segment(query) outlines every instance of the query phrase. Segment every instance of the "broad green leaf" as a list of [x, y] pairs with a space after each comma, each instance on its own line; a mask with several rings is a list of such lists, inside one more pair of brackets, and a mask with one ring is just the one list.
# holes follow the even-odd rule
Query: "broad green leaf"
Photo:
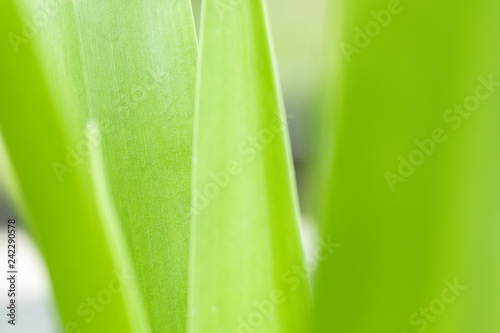
[[298, 229], [299, 216], [292, 162], [285, 116], [275, 72], [264, 7], [261, 1], [220, 1], [206, 0], [202, 9], [201, 58], [199, 65], [195, 125], [195, 141], [193, 170], [192, 251], [190, 271], [189, 332], [302, 332], [306, 327], [311, 304], [309, 286]]
[[27, 209], [22, 215], [28, 218], [33, 232], [45, 257], [54, 286], [55, 295], [63, 320], [63, 331], [68, 332], [149, 332], [142, 305], [135, 295], [135, 275], [125, 259], [127, 254], [123, 252], [118, 256], [120, 234], [110, 234], [113, 221], [108, 221], [97, 203], [95, 190], [87, 181], [85, 170], [77, 170], [68, 175], [63, 183], [58, 179], [51, 165], [56, 161], [65, 160], [67, 153], [66, 148], [70, 143], [43, 78], [35, 55], [30, 45], [25, 45], [23, 52], [16, 52], [11, 42], [22, 29], [22, 21], [11, 1], [2, 1], [0, 7], [3, 17], [0, 23], [0, 74], [0, 99], [1, 103], [0, 124], [5, 144], [18, 178], [23, 203]]
[[[55, 1], [46, 6], [34, 1], [23, 1], [20, 5], [24, 10], [29, 27], [34, 26], [33, 40], [43, 64], [56, 103], [61, 105], [65, 126], [71, 130], [71, 156], [81, 163], [77, 168], [90, 168], [81, 159], [80, 146], [102, 143], [103, 155], [112, 194], [133, 258], [150, 319], [155, 330], [183, 331], [185, 327], [187, 284], [188, 232], [190, 193], [190, 170], [196, 43], [189, 1], [135, 1], [131, 2], [109, 1], [102, 3]], [[101, 131], [92, 139], [84, 135], [87, 121], [93, 119], [100, 124]], [[49, 20], [38, 25], [35, 18], [43, 15]], [[64, 180], [68, 174], [62, 170], [58, 176]]]
[[341, 10], [334, 12], [333, 24], [341, 23], [328, 40], [332, 49], [330, 100], [324, 122], [333, 133], [324, 147], [324, 164], [329, 171], [321, 180], [328, 185], [316, 195], [324, 199], [321, 217], [325, 232], [342, 244], [342, 249], [320, 267], [316, 293], [317, 315], [313, 332], [415, 332], [442, 333], [498, 332], [500, 328], [500, 259], [499, 252], [500, 150], [500, 69], [499, 56], [500, 6], [498, 2], [484, 0], [436, 1], [425, 0], [413, 1], [335, 1]]
[[[187, 283], [191, 170], [192, 128], [197, 50], [195, 31], [189, 0], [136, 0], [130, 1], [108, 0], [102, 2], [82, 1], [57, 1], [48, 14], [49, 21], [38, 29], [34, 39], [57, 102], [63, 106], [65, 123], [72, 133], [75, 150], [81, 145], [102, 145], [103, 162], [110, 189], [133, 261], [153, 332], [185, 332], [187, 308]], [[44, 8], [38, 1], [24, 0], [27, 18], [35, 17]], [[83, 134], [88, 121], [95, 122], [100, 129], [93, 140]], [[79, 168], [91, 168], [83, 163]], [[61, 178], [65, 179], [68, 173], [62, 173]]]

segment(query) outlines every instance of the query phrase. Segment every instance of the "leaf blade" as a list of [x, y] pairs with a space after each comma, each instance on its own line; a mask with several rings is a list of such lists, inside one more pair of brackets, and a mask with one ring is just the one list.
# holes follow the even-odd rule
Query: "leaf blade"
[[245, 2], [229, 2], [205, 1], [203, 10], [201, 43], [201, 59], [199, 63], [193, 173], [193, 210], [189, 332], [245, 329], [251, 316], [255, 314], [255, 302], [269, 305], [272, 309], [259, 325], [259, 330], [265, 332], [301, 332], [306, 328], [310, 302], [308, 277], [298, 280], [297, 290], [292, 291], [283, 278], [295, 266], [304, 268], [304, 259], [298, 231], [298, 209], [293, 168], [283, 107], [276, 78], [264, 8], [261, 1]]

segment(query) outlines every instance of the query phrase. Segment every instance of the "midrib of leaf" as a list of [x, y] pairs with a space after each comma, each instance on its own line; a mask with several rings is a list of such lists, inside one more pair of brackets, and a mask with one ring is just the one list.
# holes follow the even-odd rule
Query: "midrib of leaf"
[[[295, 266], [304, 267], [304, 259], [298, 229], [298, 211], [294, 176], [285, 117], [272, 59], [264, 9], [261, 1], [220, 1], [206, 0], [203, 6], [201, 34], [201, 57], [198, 70], [197, 103], [195, 122], [195, 142], [193, 164], [193, 204], [191, 260], [190, 267], [189, 333], [201, 332], [238, 331], [240, 325], [256, 312], [255, 302], [272, 302], [272, 292], [280, 292], [286, 301], [273, 305], [273, 309], [256, 328], [259, 332], [301, 332], [306, 328], [310, 305], [309, 282], [301, 279], [297, 289], [293, 290], [282, 277]], [[272, 138], [252, 153], [248, 141], [250, 136], [255, 137], [263, 131], [272, 131]], [[229, 163], [238, 163], [241, 173], [230, 175], [227, 170]], [[228, 182], [214, 180], [214, 174], [220, 174], [225, 172]], [[207, 186], [213, 188], [205, 193]], [[203, 196], [209, 202], [204, 204]]]
[[[113, 294], [113, 301], [104, 307], [89, 321], [79, 315], [79, 309], [86, 305], [89, 299], [97, 297], [98, 293], [109, 288], [109, 284], [117, 281], [117, 275], [131, 272], [130, 267], [113, 256], [117, 246], [106, 229], [107, 221], [97, 205], [94, 190], [88, 187], [84, 172], [76, 171], [68, 175], [64, 182], [59, 181], [51, 166], [54, 161], [63, 161], [66, 156], [65, 148], [71, 143], [62, 125], [31, 46], [26, 44], [22, 52], [16, 54], [7, 38], [0, 38], [1, 54], [0, 68], [2, 75], [0, 94], [2, 109], [0, 120], [4, 141], [18, 177], [23, 202], [29, 210], [22, 215], [30, 218], [30, 224], [46, 260], [53, 283], [57, 303], [61, 312], [64, 330], [87, 332], [137, 332], [148, 331], [146, 319], [141, 316], [141, 304], [119, 293]], [[0, 6], [2, 12], [5, 16], [0, 25], [0, 33], [4, 37], [11, 33], [21, 33], [21, 19], [11, 1], [3, 1]], [[125, 286], [129, 292], [134, 292], [134, 282]]]

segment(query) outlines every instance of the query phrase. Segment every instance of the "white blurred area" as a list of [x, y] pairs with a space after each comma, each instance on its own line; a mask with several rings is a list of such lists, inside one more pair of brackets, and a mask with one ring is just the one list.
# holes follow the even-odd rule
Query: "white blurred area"
[[[6, 308], [8, 301], [7, 295], [8, 285], [6, 278], [1, 279], [0, 288], [0, 299], [2, 312], [0, 318], [0, 332], [5, 333], [15, 332], [30, 333], [56, 333], [55, 316], [49, 276], [44, 263], [35, 245], [25, 230], [21, 227], [16, 234], [16, 262], [17, 266], [16, 299], [16, 325], [13, 326], [7, 323]], [[7, 247], [6, 243], [7, 237], [6, 228], [6, 224], [1, 223], [0, 242], [3, 275], [7, 275]], [[4, 215], [1, 220], [5, 220]]]
[[[15, 211], [12, 198], [18, 196], [10, 164], [9, 164], [0, 133], [0, 269], [2, 273], [0, 281], [0, 332], [5, 333], [15, 332], [20, 333], [56, 333], [56, 318], [49, 276], [46, 266], [35, 243], [23, 225], [23, 218]], [[8, 301], [7, 292], [9, 285], [7, 278], [7, 221], [11, 218], [16, 219], [16, 267], [17, 271], [16, 292], [16, 326], [8, 324], [7, 309]]]

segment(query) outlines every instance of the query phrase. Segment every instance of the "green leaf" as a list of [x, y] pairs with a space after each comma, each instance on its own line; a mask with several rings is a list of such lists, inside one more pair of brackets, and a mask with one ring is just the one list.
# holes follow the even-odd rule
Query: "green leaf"
[[[27, 218], [46, 260], [54, 286], [55, 295], [63, 320], [63, 329], [68, 332], [149, 332], [142, 305], [135, 296], [135, 275], [126, 260], [126, 253], [116, 256], [119, 251], [119, 232], [113, 236], [110, 232], [113, 221], [108, 221], [97, 203], [95, 190], [88, 182], [84, 170], [76, 169], [69, 173], [64, 182], [59, 180], [53, 169], [53, 164], [58, 161], [65, 161], [70, 140], [66, 134], [44, 80], [35, 55], [30, 45], [26, 45], [22, 52], [16, 52], [11, 43], [14, 34], [20, 35], [22, 28], [21, 19], [11, 1], [2, 1], [0, 5], [1, 12], [5, 15], [0, 24], [1, 46], [0, 65], [1, 76], [0, 87], [0, 98], [1, 102], [0, 123], [5, 144], [18, 177], [23, 203], [27, 209], [22, 215]], [[103, 299], [96, 309], [90, 303]], [[116, 291], [119, 286], [124, 292]]]
[[100, 123], [110, 125], [102, 134], [103, 156], [112, 193], [125, 235], [128, 241], [153, 331], [185, 332], [187, 305], [187, 273], [188, 263], [192, 126], [197, 48], [189, 1], [129, 1], [125, 3], [117, 0], [99, 4], [81, 3], [75, 5], [77, 34], [83, 71], [83, 87], [90, 116]]
[[[326, 39], [335, 53], [331, 56], [329, 102], [324, 122], [332, 134], [324, 147], [324, 171], [322, 182], [328, 185], [318, 193], [318, 198], [324, 198], [321, 218], [325, 234], [332, 235], [343, 247], [319, 268], [316, 296], [317, 321], [313, 332], [407, 332], [424, 331], [429, 333], [460, 332], [496, 332], [500, 329], [498, 286], [500, 267], [498, 235], [500, 231], [498, 204], [500, 197], [500, 152], [498, 144], [500, 136], [500, 90], [497, 82], [490, 89], [482, 82], [490, 77], [500, 83], [499, 51], [500, 6], [497, 1], [373, 1], [341, 1], [332, 23], [342, 22]], [[341, 50], [347, 43], [360, 51], [348, 56]], [[463, 114], [455, 111], [455, 105], [469, 103]], [[466, 290], [449, 289], [455, 281]], [[366, 27], [373, 29], [362, 43]], [[385, 14], [384, 26], [380, 22], [380, 14]]]
[[[192, 130], [197, 46], [193, 20], [189, 1], [160, 0], [128, 1], [109, 0], [97, 3], [88, 1], [56, 1], [45, 4], [32, 0], [19, 1], [28, 26], [33, 27], [33, 37], [29, 41], [34, 44], [52, 95], [71, 139], [68, 150], [70, 156], [80, 162], [76, 169], [82, 172], [93, 168], [85, 160], [85, 149], [102, 145], [103, 172], [107, 181], [133, 263], [151, 327], [154, 332], [185, 332], [187, 309], [187, 280], [189, 241]], [[86, 126], [95, 123], [95, 130], [87, 135]], [[61, 172], [59, 176], [65, 182], [69, 173]], [[48, 19], [43, 23], [36, 20], [43, 16]], [[23, 43], [19, 51], [23, 53]]]
[[285, 117], [271, 51], [265, 12], [261, 1], [220, 1], [206, 0], [203, 7], [201, 42], [201, 60], [199, 64], [193, 174], [193, 191], [192, 252], [190, 280], [189, 332], [246, 332], [255, 330], [261, 332], [302, 332], [306, 328], [310, 309], [310, 290], [298, 228], [299, 215], [291, 154]]

